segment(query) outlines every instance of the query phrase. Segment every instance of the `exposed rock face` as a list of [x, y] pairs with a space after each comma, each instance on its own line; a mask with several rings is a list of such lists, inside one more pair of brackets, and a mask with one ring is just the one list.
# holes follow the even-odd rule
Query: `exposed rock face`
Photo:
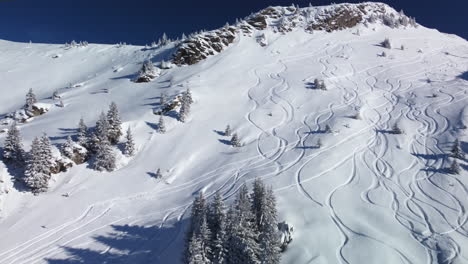
[[[265, 30], [270, 29], [274, 32], [285, 34], [294, 30], [303, 30], [307, 32], [320, 31], [325, 31], [329, 32], [351, 28], [361, 24], [366, 26], [375, 23], [379, 23], [392, 28], [398, 27], [417, 26], [415, 20], [406, 16], [403, 12], [397, 12], [386, 4], [369, 2], [360, 4], [338, 4], [327, 6], [300, 8], [294, 6], [286, 7], [269, 7], [247, 17], [241, 21], [237, 22], [235, 26], [230, 26], [220, 29], [197, 34], [188, 38], [177, 48], [173, 57], [173, 63], [177, 65], [191, 65], [196, 63], [220, 52], [230, 45], [240, 33], [246, 36], [257, 37]], [[263, 40], [258, 42], [262, 46], [266, 45]]]
[[220, 52], [231, 43], [234, 41], [236, 34], [236, 30], [233, 26], [220, 29], [199, 34], [195, 36], [189, 38], [182, 43], [180, 45], [175, 53], [173, 57], [173, 63], [177, 65], [191, 65], [205, 59], [209, 56]]

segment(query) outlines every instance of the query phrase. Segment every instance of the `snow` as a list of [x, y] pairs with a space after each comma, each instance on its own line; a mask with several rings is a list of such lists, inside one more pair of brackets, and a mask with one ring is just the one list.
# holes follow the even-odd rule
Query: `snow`
[[[161, 70], [161, 75], [150, 83], [132, 83], [143, 61], [151, 59], [154, 63], [169, 59], [167, 48], [147, 49], [143, 47], [90, 44], [86, 47], [66, 49], [61, 45], [16, 43], [0, 40], [0, 78], [5, 96], [0, 97], [0, 113], [9, 113], [22, 108], [27, 90], [32, 87], [40, 104], [52, 105], [49, 112], [19, 126], [27, 151], [33, 138], [46, 132], [56, 146], [75, 134], [81, 116], [90, 128], [113, 100], [119, 106], [124, 132], [130, 126], [136, 143], [136, 155], [129, 158], [118, 153], [118, 169], [104, 173], [93, 170], [85, 163], [53, 176], [48, 192], [37, 196], [15, 189], [3, 169], [0, 185], [0, 263], [56, 263], [53, 259], [74, 258], [86, 263], [179, 263], [190, 204], [200, 190], [209, 198], [219, 189], [229, 204], [241, 185], [259, 177], [274, 188], [278, 201], [279, 220], [294, 226], [294, 238], [282, 258], [283, 263], [442, 263], [468, 263], [467, 207], [468, 163], [461, 160], [461, 175], [449, 175], [442, 170], [450, 165], [452, 159], [444, 158], [456, 138], [462, 142], [462, 148], [467, 151], [468, 131], [459, 128], [461, 122], [467, 123], [468, 82], [466, 78], [468, 43], [460, 38], [422, 27], [393, 29], [377, 24], [359, 26], [360, 36], [355, 35], [356, 28], [331, 33], [316, 31], [311, 34], [298, 29], [282, 34], [267, 29], [263, 31], [269, 39], [262, 48], [255, 38], [239, 34], [234, 43], [220, 53], [194, 65]], [[165, 117], [167, 132], [162, 135], [156, 131], [159, 116], [153, 113], [163, 92], [172, 98], [191, 88], [195, 100], [185, 124], [170, 115]], [[227, 124], [238, 134], [243, 147], [233, 148], [222, 134]], [[322, 78], [327, 86], [327, 91], [307, 89], [306, 83]], [[58, 89], [65, 108], [54, 107], [50, 97]], [[387, 57], [377, 56], [385, 50], [378, 44], [388, 37], [392, 43], [393, 49], [385, 49]], [[388, 132], [396, 122], [404, 134], [396, 135]], [[152, 177], [159, 167], [164, 172], [161, 181]], [[359, 110], [361, 119], [348, 118]], [[328, 124], [334, 133], [322, 133]], [[323, 146], [315, 147], [319, 138]]]

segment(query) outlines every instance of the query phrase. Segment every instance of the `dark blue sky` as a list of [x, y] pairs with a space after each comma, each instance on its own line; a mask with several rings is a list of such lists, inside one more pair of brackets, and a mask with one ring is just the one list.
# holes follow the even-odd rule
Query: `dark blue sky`
[[[274, 0], [270, 1], [258, 0], [240, 0], [234, 1], [210, 0], [84, 0], [0, 0], [0, 39], [25, 42], [32, 40], [33, 42], [62, 43], [73, 40], [85, 40], [92, 43], [116, 43], [121, 41], [133, 44], [145, 44], [157, 39], [164, 31], [171, 37], [177, 37], [183, 32], [188, 33], [202, 29], [213, 29], [257, 11], [270, 5], [289, 5], [293, 3], [306, 7], [310, 1], [314, 5], [347, 2], [361, 2], [363, 1], [287, 0]], [[438, 29], [443, 32], [454, 33], [468, 40], [468, 0], [389, 0], [384, 2], [389, 4], [398, 10], [403, 9], [407, 15], [416, 17], [417, 21], [425, 26]]]

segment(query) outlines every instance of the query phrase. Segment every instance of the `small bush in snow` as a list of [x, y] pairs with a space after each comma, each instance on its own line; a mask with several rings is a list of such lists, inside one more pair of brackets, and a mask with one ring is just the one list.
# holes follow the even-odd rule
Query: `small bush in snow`
[[231, 136], [232, 132], [230, 126], [231, 125], [227, 125], [225, 131], [224, 132], [224, 136]]
[[154, 67], [154, 66], [151, 61], [145, 61], [142, 66], [142, 67], [139, 72], [135, 82], [139, 83], [144, 82], [149, 82], [160, 75], [160, 70]]
[[385, 40], [381, 42], [381, 46], [388, 49], [391, 49], [391, 43], [389, 39], [387, 37]]
[[241, 147], [241, 144], [238, 137], [237, 133], [234, 133], [232, 136], [231, 141], [230, 141], [232, 146], [235, 147]]

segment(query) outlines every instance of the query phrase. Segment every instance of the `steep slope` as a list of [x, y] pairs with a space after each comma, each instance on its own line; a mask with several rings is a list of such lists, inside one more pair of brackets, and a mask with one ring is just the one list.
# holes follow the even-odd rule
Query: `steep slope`
[[[467, 104], [468, 43], [463, 39], [419, 26], [392, 28], [379, 21], [360, 23], [338, 30], [306, 30], [309, 23], [297, 24], [282, 32], [276, 26], [271, 12], [264, 27], [254, 23], [255, 14], [232, 27], [233, 38], [220, 49], [190, 63], [186, 60], [179, 67], [163, 70], [161, 76], [149, 83], [131, 82], [144, 60], [158, 61], [177, 57], [181, 46], [170, 45], [153, 49], [131, 46], [93, 45], [65, 50], [59, 45], [25, 44], [0, 41], [0, 86], [4, 95], [0, 99], [0, 113], [8, 113], [24, 105], [24, 96], [31, 86], [38, 93], [40, 102], [51, 103], [52, 92], [58, 90], [66, 107], [53, 106], [49, 112], [19, 126], [27, 147], [35, 136], [46, 131], [54, 144], [62, 144], [68, 135], [74, 135], [80, 116], [91, 126], [111, 101], [115, 101], [121, 109], [124, 129], [132, 127], [139, 152], [133, 159], [120, 158], [117, 171], [109, 173], [97, 172], [82, 164], [54, 176], [48, 192], [37, 196], [10, 187], [6, 195], [0, 193], [3, 207], [0, 222], [0, 263], [177, 263], [180, 259], [189, 207], [194, 196], [202, 190], [209, 197], [218, 189], [229, 203], [241, 185], [259, 177], [273, 187], [278, 198], [280, 220], [286, 220], [295, 227], [294, 241], [283, 255], [282, 263], [468, 263], [467, 204], [468, 162], [460, 159], [462, 170], [458, 176], [446, 172], [453, 158], [446, 157], [456, 137], [467, 152], [468, 131], [460, 126], [468, 123]], [[153, 111], [158, 109], [159, 95], [164, 92], [173, 98], [187, 88], [192, 90], [195, 102], [188, 120], [184, 123], [167, 116], [167, 134], [158, 134], [154, 129], [158, 120]], [[228, 123], [238, 133], [244, 146], [232, 149], [220, 133]], [[327, 91], [308, 89], [315, 78], [324, 79]], [[339, 10], [337, 6], [300, 9], [299, 14], [329, 10]], [[156, 180], [150, 176], [159, 168], [163, 169], [164, 179]], [[1, 177], [7, 186], [12, 170], [3, 170]], [[394, 48], [386, 50], [379, 44], [388, 37]], [[397, 123], [403, 134], [392, 134], [392, 127]], [[190, 39], [203, 38], [203, 34], [190, 37], [181, 47], [189, 45]], [[324, 133], [327, 125], [331, 128], [331, 133]], [[385, 5], [387, 12], [398, 14]], [[259, 46], [258, 38], [267, 40]], [[350, 118], [359, 112], [360, 119]], [[266, 10], [287, 10], [279, 7]]]

